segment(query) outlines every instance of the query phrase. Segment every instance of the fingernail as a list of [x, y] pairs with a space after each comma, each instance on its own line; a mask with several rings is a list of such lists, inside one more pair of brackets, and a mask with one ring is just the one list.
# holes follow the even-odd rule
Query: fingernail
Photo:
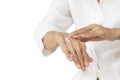
[[79, 68], [80, 68], [82, 67], [78, 64], [75, 65]]
[[92, 58], [89, 59], [91, 63], [93, 60]]
[[81, 70], [85, 71], [87, 69], [84, 68]]
[[69, 58], [70, 61], [72, 61], [72, 58]]
[[86, 62], [85, 65], [87, 68], [89, 64]]

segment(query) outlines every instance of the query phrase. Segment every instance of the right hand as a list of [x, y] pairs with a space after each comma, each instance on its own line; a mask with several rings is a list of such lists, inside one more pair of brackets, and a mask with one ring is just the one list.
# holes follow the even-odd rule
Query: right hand
[[[91, 61], [92, 63], [92, 58], [90, 57], [89, 56], [86, 51], [86, 48], [85, 43], [81, 42], [80, 40], [72, 39], [73, 38], [68, 38], [68, 37], [68, 34], [67, 33], [57, 32], [56, 31], [55, 37], [54, 37], [56, 41], [56, 42], [61, 48], [63, 52], [66, 56], [68, 60], [73, 61], [74, 61], [74, 62], [76, 66], [77, 67], [81, 69], [83, 71], [85, 71], [87, 66], [88, 66]], [[66, 42], [66, 39], [67, 37], [68, 39]]]

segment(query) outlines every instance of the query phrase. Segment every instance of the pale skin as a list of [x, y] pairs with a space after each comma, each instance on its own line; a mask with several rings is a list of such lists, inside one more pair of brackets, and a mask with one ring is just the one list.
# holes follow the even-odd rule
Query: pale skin
[[[52, 31], [47, 32], [43, 37], [43, 42], [44, 46], [47, 50], [54, 51], [58, 48], [56, 47], [60, 47], [64, 54], [66, 55], [67, 59], [74, 62], [77, 68], [81, 69], [83, 71], [87, 70], [86, 69], [86, 67], [88, 67], [90, 62], [92, 62], [92, 58], [87, 54], [86, 49], [85, 42], [90, 41], [95, 41], [110, 40], [108, 41], [120, 40], [120, 28], [108, 28], [105, 26], [100, 25], [96, 24], [91, 24], [85, 27], [72, 32], [73, 33], [67, 33]], [[70, 40], [66, 42], [65, 39], [67, 36], [69, 39]], [[100, 1], [101, 0], [98, 0], [98, 4]]]
[[[43, 41], [45, 48], [52, 51], [56, 50], [56, 49], [59, 45], [61, 49], [66, 56], [68, 60], [73, 61], [74, 61], [75, 64], [77, 68], [79, 68], [83, 71], [85, 71], [88, 66], [91, 61], [92, 63], [92, 58], [90, 57], [89, 56], [86, 51], [85, 42], [90, 41], [94, 41], [109, 40], [109, 41], [120, 40], [120, 28], [110, 28], [104, 27], [100, 25], [96, 24], [91, 24], [86, 27], [79, 29], [68, 34], [68, 33], [59, 32], [51, 31], [47, 32], [45, 36], [43, 37]], [[66, 42], [65, 39], [67, 37], [69, 37], [69, 42]]]
[[69, 34], [60, 32], [50, 31], [48, 32], [47, 32], [45, 36], [43, 38], [43, 42], [46, 49], [49, 50], [53, 51], [56, 50], [56, 49], [59, 45], [61, 49], [66, 56], [68, 60], [73, 61], [74, 61], [75, 64], [77, 68], [79, 68], [84, 71], [85, 71], [87, 66], [88, 66], [91, 61], [92, 63], [92, 58], [90, 57], [89, 56], [86, 51], [86, 47], [84, 42], [82, 42], [79, 40], [71, 38], [70, 37], [69, 42], [66, 42], [65, 39], [67, 37], [69, 37]]
[[120, 40], [120, 28], [109, 28], [96, 24], [92, 24], [90, 25], [89, 25], [86, 27], [79, 29], [75, 31], [70, 34], [72, 38], [79, 39], [82, 41], [86, 41], [84, 42], [89, 41], [96, 41], [109, 40], [109, 41]]

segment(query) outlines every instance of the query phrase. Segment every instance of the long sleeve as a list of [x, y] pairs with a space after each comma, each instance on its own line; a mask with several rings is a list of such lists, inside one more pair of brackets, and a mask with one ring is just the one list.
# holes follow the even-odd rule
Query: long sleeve
[[43, 43], [42, 44], [42, 39], [46, 32], [47, 33], [49, 31], [54, 31], [65, 32], [72, 24], [72, 19], [70, 13], [69, 6], [67, 2], [67, 0], [54, 0], [52, 4], [46, 17], [38, 24], [37, 29], [36, 27], [34, 34], [35, 32], [35, 39], [37, 43], [37, 44], [44, 55], [45, 56], [49, 56], [52, 52], [53, 51], [49, 51], [45, 49]]

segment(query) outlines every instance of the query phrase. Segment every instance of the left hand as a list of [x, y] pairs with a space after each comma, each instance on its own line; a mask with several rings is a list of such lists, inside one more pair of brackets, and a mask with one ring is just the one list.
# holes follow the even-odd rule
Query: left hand
[[116, 40], [116, 36], [114, 30], [109, 28], [107, 28], [97, 24], [91, 24], [87, 26], [87, 27], [79, 29], [73, 32], [72, 32], [70, 36], [73, 38], [78, 38], [82, 41], [86, 41], [84, 42], [89, 41], [97, 41], [106, 40], [110, 40], [111, 41]]

